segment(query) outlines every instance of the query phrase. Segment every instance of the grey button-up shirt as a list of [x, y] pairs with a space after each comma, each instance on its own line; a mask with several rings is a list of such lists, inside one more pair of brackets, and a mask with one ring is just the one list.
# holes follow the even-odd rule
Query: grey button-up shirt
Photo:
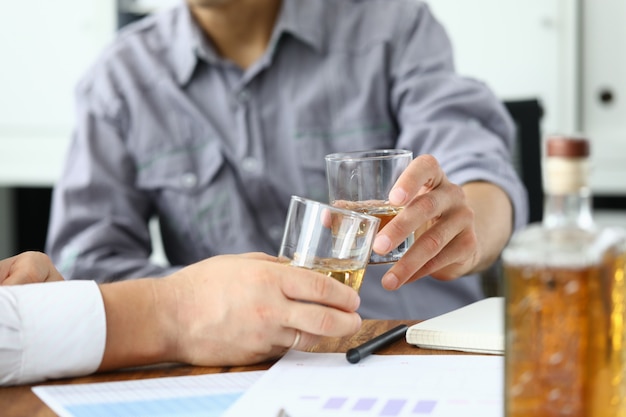
[[[63, 175], [55, 187], [47, 250], [66, 278], [104, 281], [165, 274], [173, 269], [217, 254], [261, 251], [276, 255], [291, 194], [324, 201], [328, 200], [324, 155], [334, 152], [395, 147], [435, 155], [452, 182], [491, 181], [506, 190], [514, 206], [516, 228], [527, 219], [526, 193], [512, 166], [511, 155], [514, 144], [513, 124], [502, 105], [482, 83], [455, 74], [449, 39], [424, 3], [413, 0], [285, 0], [267, 51], [254, 65], [244, 71], [220, 57], [195, 24], [185, 4], [145, 19], [124, 30], [77, 86], [77, 122]], [[369, 266], [361, 292], [363, 317], [424, 319], [483, 297], [477, 275], [443, 283], [428, 277], [394, 292], [384, 291], [379, 283], [385, 266]], [[165, 252], [171, 265], [165, 268], [150, 263], [151, 243], [147, 220], [158, 215]]]

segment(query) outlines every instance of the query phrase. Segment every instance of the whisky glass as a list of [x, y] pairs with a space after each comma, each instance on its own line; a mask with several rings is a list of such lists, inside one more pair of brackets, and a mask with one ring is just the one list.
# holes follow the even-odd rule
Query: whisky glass
[[[381, 229], [395, 217], [403, 208], [390, 205], [388, 198], [389, 193], [402, 172], [407, 168], [413, 159], [412, 151], [397, 149], [383, 149], [330, 154], [325, 157], [330, 201], [333, 206], [344, 208], [374, 216], [380, 219], [380, 225]], [[386, 255], [371, 254], [370, 263], [377, 264], [392, 263], [400, 259], [413, 243], [415, 235], [411, 234], [401, 244]]]
[[351, 287], [359, 292], [372, 248], [373, 241], [380, 222], [378, 218], [361, 213], [334, 207], [330, 205], [296, 196], [292, 196], [286, 221], [284, 233], [278, 256], [280, 262], [297, 267], [309, 269], [325, 274]]

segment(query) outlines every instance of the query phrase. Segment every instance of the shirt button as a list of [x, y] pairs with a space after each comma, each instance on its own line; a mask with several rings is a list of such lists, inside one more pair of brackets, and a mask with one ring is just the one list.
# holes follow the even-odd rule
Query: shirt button
[[283, 226], [280, 226], [277, 225], [270, 227], [268, 232], [270, 237], [273, 241], [278, 242], [282, 241], [283, 231]]
[[249, 100], [250, 96], [249, 91], [245, 89], [242, 89], [237, 95], [237, 101], [242, 104], [247, 102]]
[[260, 169], [260, 164], [256, 158], [252, 157], [247, 157], [242, 160], [242, 165], [241, 165], [243, 170], [250, 174], [255, 174], [259, 173]]
[[190, 189], [194, 188], [197, 184], [198, 180], [196, 175], [192, 173], [186, 173], [181, 176], [180, 181], [181, 185], [185, 188]]
[[481, 127], [482, 125], [480, 121], [478, 119], [474, 118], [471, 118], [467, 120], [467, 124], [472, 127]]

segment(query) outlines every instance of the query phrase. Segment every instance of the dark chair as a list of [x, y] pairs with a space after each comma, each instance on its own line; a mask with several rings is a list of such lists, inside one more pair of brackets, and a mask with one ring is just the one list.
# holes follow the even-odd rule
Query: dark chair
[[[543, 115], [543, 109], [539, 101], [535, 99], [514, 101], [505, 101], [504, 104], [516, 124], [517, 134], [516, 148], [514, 152], [514, 159], [515, 167], [523, 182], [528, 192], [529, 204], [529, 222], [538, 222], [542, 220], [543, 204], [543, 196], [541, 162], [542, 148], [541, 125], [541, 119]], [[497, 262], [481, 274], [483, 286], [486, 296], [503, 296], [503, 282], [501, 261]]]
[[543, 209], [543, 197], [541, 163], [541, 149], [542, 145], [541, 130], [541, 119], [543, 115], [543, 109], [539, 101], [535, 99], [527, 99], [529, 100], [509, 101], [504, 102], [517, 127], [517, 148], [514, 157], [517, 170], [528, 191], [529, 199], [529, 222], [536, 222], [541, 221]]
[[128, 24], [135, 22], [139, 20], [148, 14], [144, 9], [138, 8], [135, 0], [116, 0], [117, 14], [117, 28], [120, 29]]

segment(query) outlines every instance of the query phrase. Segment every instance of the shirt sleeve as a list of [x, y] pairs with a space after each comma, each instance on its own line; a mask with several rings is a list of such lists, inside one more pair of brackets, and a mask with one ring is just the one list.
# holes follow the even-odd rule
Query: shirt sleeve
[[503, 104], [484, 83], [458, 74], [454, 67], [452, 46], [443, 27], [432, 14], [425, 3], [420, 3], [414, 14], [406, 14], [403, 22], [399, 24], [397, 48], [394, 52], [392, 65], [393, 71], [392, 104], [397, 115], [400, 132], [397, 147], [413, 150], [415, 155], [427, 153], [436, 157], [451, 182], [462, 184], [475, 181], [486, 181], [497, 185], [507, 193], [514, 210], [514, 226], [519, 228], [526, 224], [528, 219], [527, 192], [515, 168], [513, 158], [516, 142], [515, 125]]
[[148, 220], [155, 211], [146, 192], [136, 188], [136, 169], [135, 162], [129, 153], [125, 143], [129, 112], [123, 99], [117, 93], [117, 85], [105, 74], [107, 70], [102, 67], [88, 73], [76, 89], [76, 125], [66, 158], [68, 162], [54, 188], [46, 250], [63, 276], [69, 280], [90, 278], [99, 283], [146, 276], [162, 276], [173, 270], [150, 262], [150, 254], [152, 250]]
[[89, 374], [95, 372], [102, 361], [106, 340], [106, 321], [103, 300], [97, 284], [92, 281], [62, 281], [59, 282], [0, 287], [0, 385], [26, 384], [38, 381]]

